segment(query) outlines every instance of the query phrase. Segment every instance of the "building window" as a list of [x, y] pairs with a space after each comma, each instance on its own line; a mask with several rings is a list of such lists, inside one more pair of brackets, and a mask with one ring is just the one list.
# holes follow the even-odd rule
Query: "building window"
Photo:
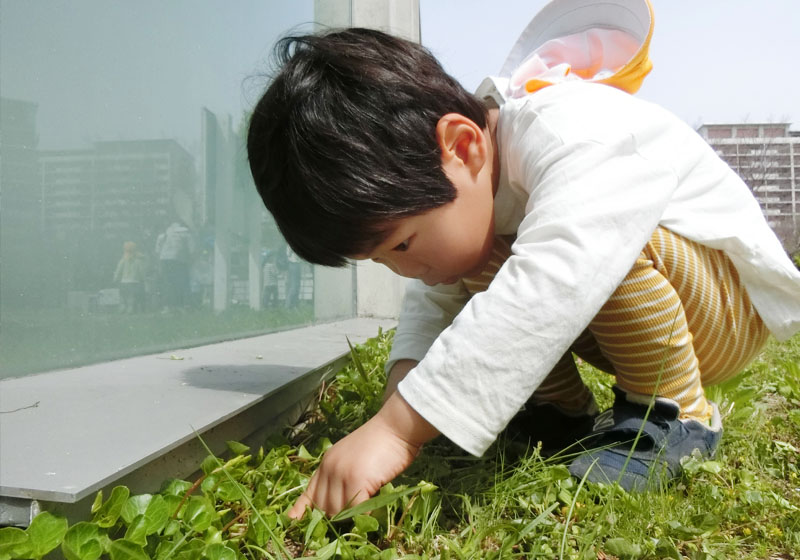
[[706, 134], [708, 139], [727, 139], [732, 137], [732, 132], [733, 132], [731, 127], [708, 127]]
[[775, 138], [788, 136], [786, 126], [763, 126], [763, 136], [769, 138]]
[[734, 135], [738, 138], [754, 138], [759, 136], [759, 126], [738, 125], [735, 130], [736, 134]]

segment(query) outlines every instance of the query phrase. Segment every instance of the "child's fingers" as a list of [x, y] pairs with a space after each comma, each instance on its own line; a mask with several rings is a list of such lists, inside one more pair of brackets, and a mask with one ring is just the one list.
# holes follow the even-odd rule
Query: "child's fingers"
[[335, 505], [336, 510], [330, 514], [334, 515], [344, 510], [356, 506], [370, 498], [370, 496], [367, 490], [360, 486], [356, 487], [350, 486], [343, 489], [339, 503]]
[[312, 477], [306, 489], [287, 513], [290, 518], [298, 520], [304, 516], [306, 508], [308, 507], [313, 509], [315, 502], [312, 498], [315, 494], [319, 485], [319, 473], [317, 472]]
[[287, 514], [291, 519], [299, 520], [304, 517], [306, 508], [319, 509], [329, 515], [334, 515], [348, 507], [352, 507], [366, 500], [370, 497], [368, 492], [363, 488], [348, 489], [348, 484], [339, 484], [340, 488], [326, 489], [324, 484], [318, 482], [315, 475], [305, 492], [301, 495], [292, 507], [288, 510]]
[[286, 514], [292, 519], [299, 520], [303, 517], [305, 513], [306, 507], [312, 507], [313, 503], [306, 493], [303, 493], [289, 510]]

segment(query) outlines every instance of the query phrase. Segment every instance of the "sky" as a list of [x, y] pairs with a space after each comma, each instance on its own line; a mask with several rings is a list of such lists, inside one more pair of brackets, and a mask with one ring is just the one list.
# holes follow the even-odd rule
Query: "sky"
[[[211, 0], [0, 0], [0, 95], [38, 103], [39, 147], [45, 149], [86, 147], [94, 140], [176, 138], [191, 151], [197, 152], [200, 132], [200, 111], [203, 106], [237, 121], [252, 107], [265, 83], [263, 74], [272, 45], [279, 35], [313, 20], [313, 1], [233, 0], [226, 2]], [[789, 121], [800, 130], [800, 72], [796, 72], [800, 41], [800, 0], [653, 0], [656, 26], [650, 55], [656, 66], [637, 95], [665, 106], [693, 126], [703, 122], [758, 121]], [[468, 89], [474, 89], [485, 75], [496, 73], [519, 32], [546, 2], [537, 0], [420, 0], [422, 41]]]
[[213, 0], [0, 0], [0, 96], [37, 102], [41, 149], [88, 147], [94, 140], [177, 138], [186, 148], [198, 147], [202, 107], [238, 120], [254, 103], [264, 83], [265, 62], [277, 37], [300, 24], [313, 21], [313, 0], [241, 0], [221, 1]]

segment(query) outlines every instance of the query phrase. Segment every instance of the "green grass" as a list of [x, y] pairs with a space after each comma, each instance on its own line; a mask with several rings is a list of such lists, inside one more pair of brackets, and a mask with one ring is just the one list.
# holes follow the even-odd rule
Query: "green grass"
[[254, 335], [310, 323], [313, 319], [312, 304], [304, 303], [293, 309], [280, 308], [258, 311], [242, 306], [233, 307], [219, 314], [207, 309], [192, 309], [165, 315], [155, 312], [128, 315], [114, 312], [82, 313], [73, 309], [47, 309], [31, 311], [3, 310], [0, 322], [0, 379], [60, 368], [74, 367], [99, 362]]
[[[28, 532], [0, 528], [0, 559], [32, 557], [59, 544], [67, 558], [94, 560], [100, 555], [121, 560], [212, 558], [226, 560], [307, 556], [317, 558], [430, 558], [449, 559], [562, 558], [791, 559], [800, 555], [800, 364], [800, 335], [783, 344], [771, 343], [755, 363], [733, 381], [709, 391], [723, 412], [725, 430], [720, 450], [714, 460], [688, 459], [682, 479], [647, 494], [627, 494], [618, 487], [584, 483], [569, 477], [564, 460], [542, 458], [534, 448], [520, 454], [501, 439], [481, 458], [470, 457], [441, 437], [428, 445], [411, 468], [367, 503], [347, 510], [330, 521], [317, 512], [296, 523], [284, 515], [319, 463], [321, 454], [330, 444], [362, 423], [379, 408], [384, 381], [383, 367], [392, 336], [383, 334], [355, 350], [356, 362], [338, 373], [335, 382], [320, 389], [320, 402], [300, 426], [254, 451], [231, 441], [231, 458], [225, 463], [211, 456], [201, 465], [205, 474], [197, 481], [166, 481], [159, 495], [130, 497], [124, 488], [96, 501], [91, 522], [67, 527], [66, 522], [44, 513]], [[605, 405], [609, 405], [611, 377], [584, 367], [583, 374]]]

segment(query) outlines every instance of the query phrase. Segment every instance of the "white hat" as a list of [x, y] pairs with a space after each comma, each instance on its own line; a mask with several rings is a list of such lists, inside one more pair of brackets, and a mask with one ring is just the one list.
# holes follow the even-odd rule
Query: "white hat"
[[[561, 81], [581, 79], [614, 86], [630, 93], [636, 92], [653, 65], [649, 58], [649, 45], [653, 30], [653, 12], [649, 0], [553, 0], [538, 13], [520, 35], [505, 62], [498, 76], [487, 78], [476, 91], [476, 95], [499, 104], [509, 97], [519, 97]], [[603, 62], [598, 72], [594, 65], [598, 59]]]

